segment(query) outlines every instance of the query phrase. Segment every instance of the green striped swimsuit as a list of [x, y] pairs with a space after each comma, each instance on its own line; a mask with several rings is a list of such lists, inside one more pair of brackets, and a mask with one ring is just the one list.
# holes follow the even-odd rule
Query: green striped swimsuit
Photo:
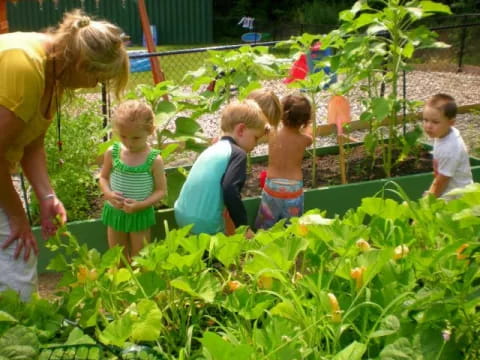
[[[151, 150], [143, 164], [136, 166], [129, 166], [122, 162], [120, 158], [120, 143], [115, 143], [112, 148], [112, 170], [110, 176], [110, 186], [113, 191], [122, 193], [124, 197], [139, 201], [143, 201], [151, 195], [154, 189], [154, 180], [152, 172], [152, 165], [155, 159], [160, 154], [159, 150]], [[128, 232], [134, 232], [146, 230], [155, 224], [155, 216], [153, 206], [144, 209], [131, 214], [128, 214], [114, 207], [107, 201], [104, 205], [102, 213], [102, 219], [103, 223], [117, 231]]]

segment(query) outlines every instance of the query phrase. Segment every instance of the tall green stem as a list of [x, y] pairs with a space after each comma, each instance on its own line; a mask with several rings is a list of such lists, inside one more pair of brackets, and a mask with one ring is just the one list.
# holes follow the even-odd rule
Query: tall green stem
[[316, 135], [317, 131], [316, 118], [316, 110], [317, 106], [316, 105], [315, 92], [312, 91], [310, 94], [312, 106], [312, 118], [313, 116], [312, 125], [312, 133], [313, 137], [312, 148], [312, 188], [316, 188], [317, 184], [316, 177]]

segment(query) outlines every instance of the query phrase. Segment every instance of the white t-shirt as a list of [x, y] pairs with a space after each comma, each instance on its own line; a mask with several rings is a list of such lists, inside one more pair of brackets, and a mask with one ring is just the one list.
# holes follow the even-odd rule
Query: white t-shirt
[[442, 197], [452, 189], [465, 187], [473, 182], [467, 149], [465, 144], [458, 130], [454, 127], [452, 127], [448, 135], [442, 138], [438, 138], [434, 139], [433, 156], [434, 171], [435, 175], [440, 174], [451, 178], [448, 184], [441, 196]]

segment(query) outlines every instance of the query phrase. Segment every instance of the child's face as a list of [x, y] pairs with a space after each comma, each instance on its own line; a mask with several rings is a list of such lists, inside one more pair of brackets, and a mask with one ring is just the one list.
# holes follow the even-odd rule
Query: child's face
[[152, 134], [141, 126], [139, 126], [136, 124], [116, 124], [116, 131], [122, 143], [129, 151], [134, 152], [138, 152], [142, 151], [146, 148], [147, 144], [147, 137]]
[[265, 129], [259, 129], [249, 128], [244, 125], [246, 124], [241, 123], [236, 126], [234, 132], [234, 137], [238, 145], [244, 150], [248, 153], [253, 150], [257, 143], [259, 139], [265, 135]]
[[446, 117], [441, 111], [433, 107], [427, 105], [423, 112], [423, 126], [425, 133], [429, 136], [433, 138], [441, 138], [445, 136], [450, 132], [450, 128], [454, 125], [455, 121]]

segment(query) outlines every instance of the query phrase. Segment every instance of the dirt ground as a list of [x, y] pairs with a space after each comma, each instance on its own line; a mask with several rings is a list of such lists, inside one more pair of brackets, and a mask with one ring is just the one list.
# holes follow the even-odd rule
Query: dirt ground
[[[375, 161], [366, 154], [363, 146], [357, 146], [350, 149], [346, 148], [346, 166], [347, 182], [350, 183], [384, 178], [385, 174], [380, 154], [377, 154]], [[341, 184], [341, 177], [338, 154], [318, 157], [316, 161], [317, 173], [316, 177], [317, 187], [336, 185]], [[392, 176], [408, 175], [425, 172], [430, 172], [433, 168], [431, 154], [425, 150], [419, 150], [418, 156], [411, 156], [395, 165], [392, 170]], [[259, 181], [260, 173], [267, 168], [267, 162], [264, 163], [252, 164], [250, 173], [245, 184], [242, 194], [245, 197], [259, 196], [261, 192]], [[312, 188], [312, 165], [313, 163], [311, 158], [305, 158], [302, 165], [304, 182], [304, 188]]]
[[46, 299], [51, 300], [55, 299], [55, 290], [57, 285], [61, 278], [62, 274], [56, 273], [50, 272], [52, 273], [44, 273], [39, 275], [39, 292], [41, 297]]

